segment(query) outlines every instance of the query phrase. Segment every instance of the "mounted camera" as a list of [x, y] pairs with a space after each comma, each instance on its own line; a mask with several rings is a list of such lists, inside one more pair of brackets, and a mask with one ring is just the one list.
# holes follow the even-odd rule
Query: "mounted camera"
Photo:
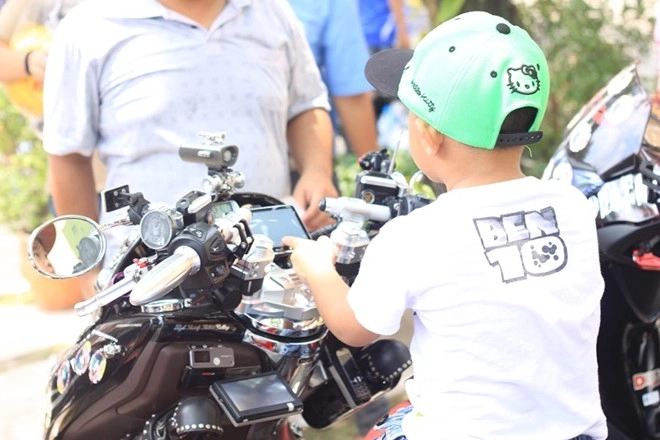
[[224, 145], [227, 136], [226, 132], [199, 132], [199, 136], [203, 138], [205, 142], [198, 144], [193, 144], [183, 145], [179, 147], [179, 155], [183, 161], [194, 163], [201, 163], [205, 165], [211, 170], [222, 170], [235, 165], [238, 157], [238, 147], [235, 145]]
[[213, 195], [214, 200], [225, 198], [244, 186], [245, 180], [243, 173], [234, 171], [230, 168], [237, 162], [239, 150], [236, 145], [224, 145], [227, 137], [226, 132], [201, 132], [197, 134], [205, 140], [200, 144], [191, 144], [179, 146], [179, 156], [186, 162], [205, 164], [208, 170], [208, 174], [203, 180], [203, 189], [208, 194]]

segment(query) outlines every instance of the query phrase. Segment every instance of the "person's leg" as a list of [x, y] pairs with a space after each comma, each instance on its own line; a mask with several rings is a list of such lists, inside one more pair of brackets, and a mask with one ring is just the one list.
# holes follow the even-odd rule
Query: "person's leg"
[[[413, 408], [409, 401], [404, 401], [392, 408], [389, 412], [382, 416], [366, 434], [363, 440], [406, 440], [407, 438], [404, 434], [401, 426], [402, 420], [406, 414], [413, 410]], [[382, 401], [386, 399], [378, 399]]]
[[[402, 421], [404, 417], [414, 409], [409, 401], [404, 401], [392, 408], [386, 415], [382, 416], [368, 432], [364, 434], [364, 440], [406, 440], [407, 438], [404, 434], [402, 427]], [[567, 440], [594, 440], [591, 436], [583, 434]]]

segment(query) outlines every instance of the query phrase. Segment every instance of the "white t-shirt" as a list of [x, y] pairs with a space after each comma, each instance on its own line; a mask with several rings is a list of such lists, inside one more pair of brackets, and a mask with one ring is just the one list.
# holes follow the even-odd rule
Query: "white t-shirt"
[[415, 379], [408, 396], [417, 410], [404, 418], [404, 429], [410, 440], [430, 438], [508, 440], [557, 440], [587, 434], [598, 440], [605, 439], [607, 430], [598, 392], [596, 342], [600, 318], [599, 304], [604, 287], [599, 265], [594, 210], [580, 192], [564, 183], [528, 178], [450, 191], [427, 206], [387, 223], [369, 245], [348, 298], [359, 322], [374, 333], [388, 335], [397, 332], [402, 314], [408, 307], [414, 311], [414, 334], [411, 347]]

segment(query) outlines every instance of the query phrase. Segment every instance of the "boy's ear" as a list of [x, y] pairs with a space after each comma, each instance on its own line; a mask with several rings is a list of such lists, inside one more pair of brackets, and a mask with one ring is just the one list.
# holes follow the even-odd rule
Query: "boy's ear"
[[445, 138], [446, 137], [420, 118], [415, 118], [414, 123], [416, 126], [417, 131], [421, 134], [425, 146], [425, 150], [430, 154], [435, 154], [438, 150], [444, 141]]

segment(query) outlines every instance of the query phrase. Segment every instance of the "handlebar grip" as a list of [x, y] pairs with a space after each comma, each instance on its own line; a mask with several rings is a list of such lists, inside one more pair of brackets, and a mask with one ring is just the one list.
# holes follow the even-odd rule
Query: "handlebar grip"
[[318, 239], [319, 237], [328, 235], [337, 228], [338, 224], [339, 223], [334, 223], [324, 226], [323, 226], [309, 233], [311, 239], [314, 240]]
[[332, 198], [326, 197], [320, 205], [320, 209], [330, 214], [342, 217], [349, 216], [359, 216], [374, 221], [385, 222], [391, 219], [392, 215], [390, 207], [386, 206], [368, 203], [362, 199], [347, 197]]
[[175, 249], [173, 254], [158, 264], [155, 268], [150, 271], [136, 284], [131, 293], [129, 299], [130, 303], [136, 306], [145, 304], [158, 299], [162, 297], [183, 282], [186, 277], [195, 273], [200, 269], [201, 261], [200, 257], [194, 249], [188, 246], [181, 246]]

